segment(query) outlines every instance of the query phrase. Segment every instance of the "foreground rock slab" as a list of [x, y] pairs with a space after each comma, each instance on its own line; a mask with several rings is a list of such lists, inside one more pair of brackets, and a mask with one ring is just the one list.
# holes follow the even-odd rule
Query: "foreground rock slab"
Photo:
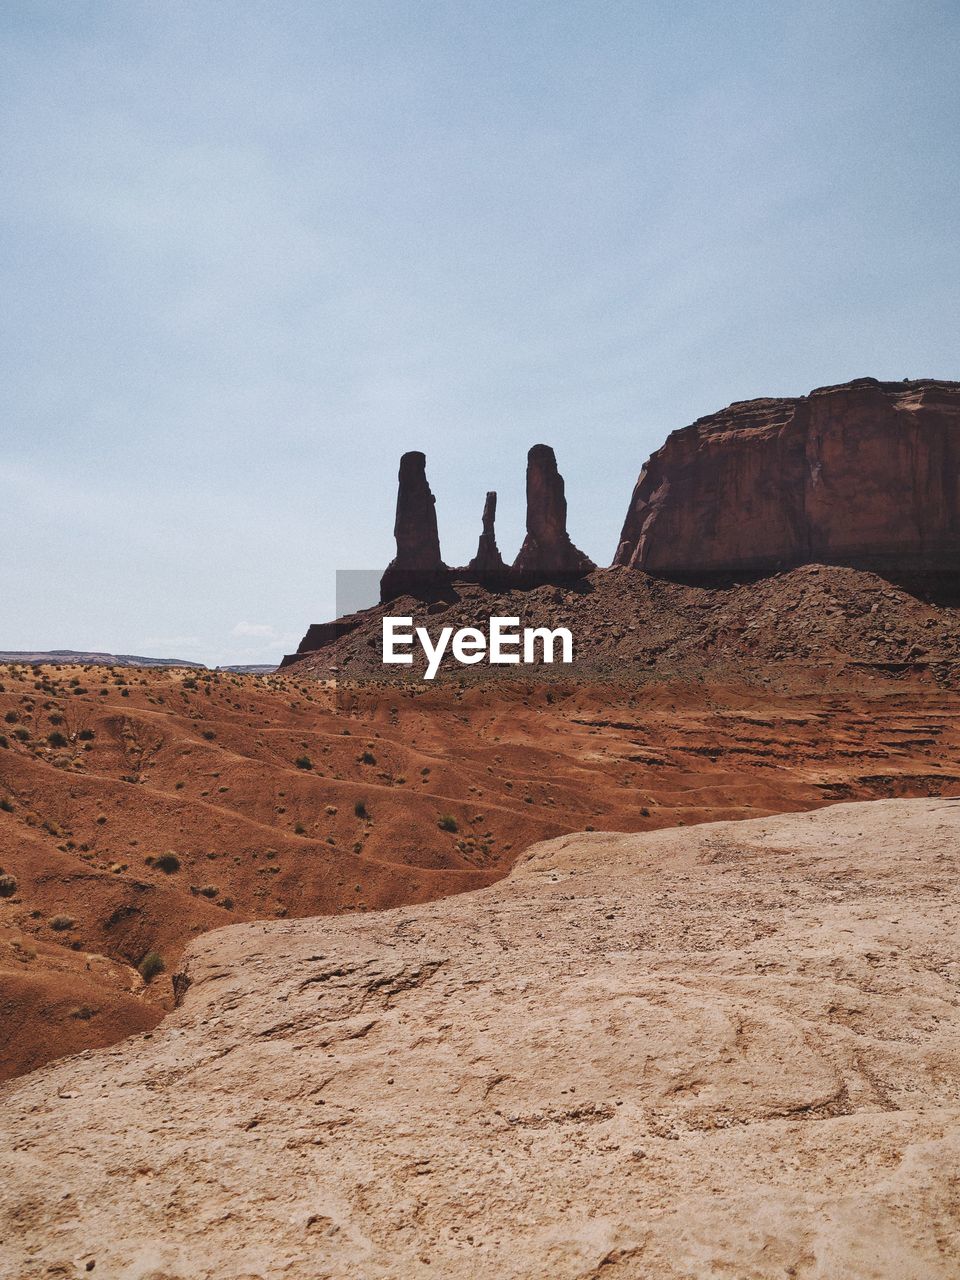
[[237, 925], [192, 943], [179, 982], [183, 1003], [157, 1030], [114, 1047], [62, 1060], [4, 1088], [0, 1101], [0, 1274], [21, 1277], [101, 1275], [127, 1280], [407, 1277], [875, 1277], [932, 1280], [960, 1273], [960, 906], [960, 799], [845, 804], [810, 813], [641, 834], [567, 836], [532, 848], [506, 881], [473, 894], [363, 917]]

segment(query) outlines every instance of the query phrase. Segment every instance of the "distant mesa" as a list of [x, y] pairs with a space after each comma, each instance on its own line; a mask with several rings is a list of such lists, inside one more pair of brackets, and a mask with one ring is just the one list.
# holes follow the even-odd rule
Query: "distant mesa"
[[[191, 660], [172, 658], [156, 658], [134, 655], [92, 651], [56, 650], [38, 651], [0, 651], [0, 663], [32, 665], [68, 665], [155, 668], [184, 668], [196, 670], [209, 670], [205, 664]], [[270, 674], [277, 669], [276, 664], [238, 664], [219, 666], [211, 669], [239, 674]]]
[[866, 377], [845, 384], [819, 388], [802, 397], [740, 402], [672, 433], [640, 471], [613, 563], [672, 579], [702, 580], [731, 575], [762, 575], [809, 563], [832, 563], [897, 575], [956, 575], [960, 566], [960, 383], [932, 380], [885, 382]]
[[104, 665], [120, 667], [141, 667], [146, 668], [167, 667], [204, 668], [204, 664], [190, 660], [174, 658], [157, 658], [126, 654], [116, 654], [98, 651], [78, 651], [65, 649], [44, 651], [0, 651], [0, 662], [39, 665]]

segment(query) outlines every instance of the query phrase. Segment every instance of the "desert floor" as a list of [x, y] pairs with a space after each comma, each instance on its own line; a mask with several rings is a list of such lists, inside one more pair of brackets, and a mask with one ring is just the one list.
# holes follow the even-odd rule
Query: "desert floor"
[[[194, 939], [182, 960], [182, 1005], [158, 1027], [113, 1046], [64, 1059], [5, 1086], [0, 1101], [0, 1236], [10, 1277], [105, 1275], [118, 1280], [354, 1280], [406, 1276], [732, 1278], [933, 1280], [960, 1275], [960, 909], [960, 799], [840, 804], [809, 813], [622, 835], [601, 832], [560, 837], [530, 849], [503, 882], [474, 893], [367, 915], [243, 924]], [[583, 738], [603, 756], [619, 742], [607, 727]]]

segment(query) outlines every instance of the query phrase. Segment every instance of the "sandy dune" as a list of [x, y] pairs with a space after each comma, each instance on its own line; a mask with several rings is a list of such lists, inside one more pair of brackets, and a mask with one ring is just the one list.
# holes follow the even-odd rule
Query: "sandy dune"
[[105, 1275], [122, 1280], [437, 1276], [496, 1277], [843, 1277], [927, 1280], [960, 1275], [960, 908], [960, 800], [925, 798], [839, 805], [815, 812], [641, 834], [564, 836], [531, 849], [505, 881], [476, 893], [364, 916], [243, 924], [198, 937], [185, 953], [182, 1006], [152, 1033], [58, 1062], [3, 1088], [0, 1110], [0, 1232], [10, 1277]]

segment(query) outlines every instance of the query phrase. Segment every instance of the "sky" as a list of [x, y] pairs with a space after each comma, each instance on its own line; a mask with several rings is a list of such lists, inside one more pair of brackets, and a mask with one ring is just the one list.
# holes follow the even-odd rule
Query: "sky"
[[566, 483], [571, 537], [600, 564], [609, 563], [639, 468], [670, 431], [738, 399], [805, 392], [858, 376], [960, 378], [960, 12], [957, 0], [794, 0], [793, 4], [704, 0], [163, 0], [18, 0], [0, 15], [0, 649], [93, 648], [221, 663], [268, 662], [295, 648], [307, 625], [335, 615], [335, 571], [380, 569], [390, 559], [399, 455], [424, 450], [447, 563], [464, 563], [475, 551], [485, 490], [498, 490], [498, 544], [510, 560], [523, 540], [525, 452], [537, 441], [553, 445]]

